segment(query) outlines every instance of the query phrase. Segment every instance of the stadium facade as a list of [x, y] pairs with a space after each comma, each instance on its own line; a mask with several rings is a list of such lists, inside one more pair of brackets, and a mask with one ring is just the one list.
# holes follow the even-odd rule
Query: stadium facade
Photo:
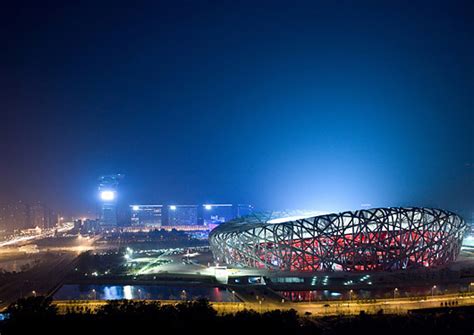
[[211, 248], [217, 262], [233, 266], [290, 271], [383, 271], [438, 266], [454, 261], [459, 254], [466, 225], [460, 216], [445, 210], [429, 208], [377, 208], [371, 209], [330, 214], [294, 217], [287, 213], [254, 214], [224, 223], [213, 230], [209, 237]]

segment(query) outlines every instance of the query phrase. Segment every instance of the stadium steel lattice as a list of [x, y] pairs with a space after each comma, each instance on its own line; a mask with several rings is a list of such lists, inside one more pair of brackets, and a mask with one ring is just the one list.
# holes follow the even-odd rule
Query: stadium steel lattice
[[466, 226], [464, 220], [456, 214], [445, 210], [426, 208], [377, 208], [350, 212], [295, 218], [290, 217], [277, 219], [280, 214], [255, 214], [228, 222], [219, 226], [212, 231], [209, 238], [212, 251], [217, 262], [237, 266], [272, 269], [286, 271], [338, 271], [393, 270], [422, 267], [431, 267], [445, 264], [456, 259], [460, 251], [464, 231]]

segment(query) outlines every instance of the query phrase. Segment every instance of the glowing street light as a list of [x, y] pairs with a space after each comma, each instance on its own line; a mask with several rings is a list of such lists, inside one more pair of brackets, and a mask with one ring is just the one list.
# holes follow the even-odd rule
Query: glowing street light
[[176, 205], [171, 205], [169, 206], [170, 210], [176, 211], [175, 210], [177, 209]]
[[396, 297], [396, 293], [398, 290], [398, 288], [395, 288], [394, 291], [394, 300]]
[[137, 211], [141, 208], [137, 205], [133, 205], [132, 208], [133, 211]]
[[205, 205], [204, 206], [206, 210], [211, 210], [212, 208], [213, 207], [209, 204], [207, 204]]
[[187, 292], [184, 290], [182, 290], [181, 294], [181, 298], [184, 302], [185, 301], [187, 300]]
[[432, 298], [434, 295], [434, 291], [437, 287], [438, 286], [434, 285], [433, 286], [431, 289]]

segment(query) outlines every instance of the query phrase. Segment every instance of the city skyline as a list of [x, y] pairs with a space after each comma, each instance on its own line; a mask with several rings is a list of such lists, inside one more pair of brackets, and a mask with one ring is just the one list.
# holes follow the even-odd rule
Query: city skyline
[[133, 334], [153, 331], [161, 333], [249, 334], [258, 329], [269, 334], [439, 334], [474, 334], [474, 0], [353, 1], [289, 0], [121, 0], [41, 1], [25, 0], [0, 3], [0, 117], [0, 334]]

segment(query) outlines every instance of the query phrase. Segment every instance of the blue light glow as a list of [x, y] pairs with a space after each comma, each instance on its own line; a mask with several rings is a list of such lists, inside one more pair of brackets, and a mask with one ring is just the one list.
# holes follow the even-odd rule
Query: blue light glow
[[104, 201], [113, 201], [115, 198], [115, 193], [114, 191], [106, 190], [107, 191], [102, 191], [100, 194], [101, 199]]

